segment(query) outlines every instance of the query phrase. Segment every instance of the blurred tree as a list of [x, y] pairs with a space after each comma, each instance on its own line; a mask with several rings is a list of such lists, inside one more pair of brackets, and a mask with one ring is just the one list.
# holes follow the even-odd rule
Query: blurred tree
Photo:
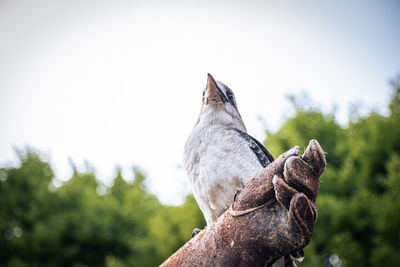
[[400, 168], [400, 78], [391, 83], [394, 87], [392, 99], [389, 105], [390, 116], [383, 116], [373, 112], [365, 117], [353, 117], [346, 129], [337, 124], [332, 114], [324, 114], [316, 108], [311, 108], [297, 102], [295, 97], [291, 98], [295, 108], [295, 113], [293, 117], [287, 119], [279, 131], [275, 133], [267, 132], [266, 142], [272, 153], [277, 155], [295, 145], [299, 144], [304, 147], [311, 138], [318, 139], [327, 154], [328, 167], [321, 179], [320, 194], [317, 201], [318, 213], [317, 227], [311, 243], [305, 250], [306, 256], [305, 261], [299, 266], [321, 266], [321, 262], [326, 266], [339, 266], [341, 262], [348, 266], [391, 266], [398, 265], [400, 248], [400, 218], [394, 214], [400, 214], [399, 188], [400, 180], [399, 172]]
[[177, 250], [187, 241], [191, 238], [192, 231], [195, 227], [204, 228], [206, 224], [202, 214], [193, 196], [189, 195], [181, 206], [172, 206], [166, 207], [161, 210], [154, 216], [150, 222], [150, 226], [154, 240], [158, 244], [163, 244], [156, 247], [157, 252], [161, 255], [164, 260]]
[[30, 262], [39, 265], [45, 255], [44, 250], [35, 246], [42, 240], [46, 238], [46, 233], [40, 233], [40, 226], [42, 221], [47, 218], [55, 206], [53, 202], [49, 201], [53, 195], [47, 188], [53, 177], [53, 173], [48, 163], [43, 162], [39, 157], [32, 149], [28, 148], [26, 153], [18, 151], [22, 165], [18, 168], [6, 168], [0, 170], [0, 234], [0, 266], [10, 262], [10, 266], [28, 266]]
[[145, 185], [145, 176], [139, 171], [135, 170], [135, 178], [133, 183], [127, 183], [123, 178], [120, 170], [118, 170], [112, 187], [107, 190], [96, 178], [90, 165], [86, 173], [79, 173], [75, 168], [71, 179], [57, 189], [54, 184], [54, 175], [49, 164], [41, 160], [38, 154], [28, 148], [25, 152], [19, 152], [21, 167], [0, 169], [0, 243], [0, 266], [154, 266], [160, 264], [176, 249], [190, 239], [192, 228], [204, 226], [204, 219], [192, 196], [188, 196], [184, 204], [177, 207], [163, 206], [154, 195], [148, 192]]

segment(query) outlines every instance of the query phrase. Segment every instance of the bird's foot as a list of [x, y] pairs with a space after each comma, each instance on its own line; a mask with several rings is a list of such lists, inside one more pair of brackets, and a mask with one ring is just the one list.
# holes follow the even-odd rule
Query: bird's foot
[[236, 188], [236, 190], [234, 196], [234, 201], [235, 201], [238, 195], [241, 191], [243, 189], [239, 188]]
[[202, 230], [198, 228], [194, 228], [192, 232], [192, 237], [196, 236], [196, 235]]
[[292, 259], [293, 259], [299, 262], [302, 262], [304, 258], [304, 252], [303, 250], [299, 250], [299, 251], [292, 252], [290, 255]]

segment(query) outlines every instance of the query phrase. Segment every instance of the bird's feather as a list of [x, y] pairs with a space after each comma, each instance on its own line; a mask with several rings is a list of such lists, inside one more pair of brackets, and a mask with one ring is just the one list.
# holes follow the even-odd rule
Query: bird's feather
[[239, 130], [235, 128], [232, 129], [237, 132], [241, 138], [242, 138], [247, 142], [249, 146], [256, 156], [258, 160], [263, 167], [266, 167], [267, 163], [268, 164], [275, 160], [274, 159], [273, 157], [267, 149], [257, 140], [251, 136], [246, 133]]

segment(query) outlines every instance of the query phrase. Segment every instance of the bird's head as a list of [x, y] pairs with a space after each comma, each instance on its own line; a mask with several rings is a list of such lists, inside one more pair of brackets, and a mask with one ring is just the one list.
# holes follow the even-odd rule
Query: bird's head
[[232, 90], [224, 84], [220, 82], [215, 80], [211, 74], [208, 74], [206, 87], [203, 92], [202, 104], [203, 103], [200, 114], [197, 124], [209, 124], [218, 125], [235, 128], [242, 131], [246, 131], [246, 129], [243, 122], [237, 107], [236, 99]]

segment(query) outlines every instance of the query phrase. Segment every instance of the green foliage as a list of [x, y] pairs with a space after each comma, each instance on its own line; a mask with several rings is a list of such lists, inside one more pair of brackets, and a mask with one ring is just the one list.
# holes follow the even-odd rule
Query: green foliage
[[324, 114], [317, 109], [295, 104], [295, 115], [287, 119], [279, 131], [275, 133], [267, 132], [267, 144], [273, 154], [278, 155], [293, 146], [298, 144], [305, 148], [308, 141], [313, 138], [318, 140], [327, 153], [327, 170], [321, 178], [319, 196], [317, 200], [318, 214], [318, 219], [315, 232], [311, 244], [305, 249], [306, 259], [300, 266], [321, 266], [321, 262], [330, 267], [329, 256], [338, 255], [342, 263], [347, 266], [397, 266], [400, 260], [400, 188], [400, 79], [393, 83], [394, 87], [393, 95], [389, 107], [390, 115], [384, 116], [372, 112], [366, 117], [353, 117], [347, 128], [343, 128], [339, 125], [332, 114]]
[[[75, 170], [70, 180], [59, 187], [50, 165], [31, 149], [18, 153], [21, 161], [19, 168], [0, 168], [0, 266], [107, 266], [111, 267], [134, 266], [157, 266], [189, 239], [193, 228], [204, 228], [205, 221], [193, 197], [189, 195], [181, 206], [168, 206], [161, 204], [155, 196], [149, 192], [145, 185], [145, 176], [136, 169], [133, 183], [125, 182], [119, 169], [112, 185], [109, 189], [99, 182], [91, 170], [81, 173]], [[318, 109], [308, 107], [292, 97], [295, 109], [294, 115], [286, 119], [280, 130], [275, 133], [267, 132], [267, 146], [273, 155], [278, 155], [293, 146], [298, 145], [305, 149], [310, 139], [317, 139], [327, 153], [328, 167], [320, 181], [320, 194], [317, 201], [318, 219], [312, 242], [305, 249], [306, 259], [298, 266], [330, 266], [330, 260], [336, 254], [345, 266], [396, 266], [400, 261], [400, 79], [393, 82], [393, 95], [389, 107], [389, 114], [385, 116], [375, 113], [362, 117], [353, 116], [347, 127], [340, 126], [335, 120], [334, 114], [325, 114]]]
[[97, 181], [93, 172], [81, 173], [75, 171], [70, 180], [57, 189], [52, 182], [54, 175], [48, 163], [41, 160], [37, 153], [28, 150], [20, 153], [21, 165], [17, 168], [0, 169], [0, 247], [0, 266], [157, 266], [189, 239], [193, 228], [204, 226], [204, 219], [193, 198], [188, 196], [184, 204], [178, 207], [163, 206], [155, 196], [149, 193], [145, 186], [145, 176], [136, 170], [134, 182], [130, 184], [123, 179], [119, 170], [112, 186], [105, 193], [100, 190], [104, 185]]

